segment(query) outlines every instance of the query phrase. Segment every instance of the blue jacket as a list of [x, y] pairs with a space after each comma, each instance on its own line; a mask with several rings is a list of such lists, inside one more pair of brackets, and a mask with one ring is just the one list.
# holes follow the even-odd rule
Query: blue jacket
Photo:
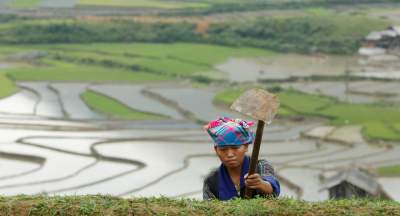
[[[233, 183], [225, 166], [222, 163], [219, 168], [210, 172], [207, 176], [204, 181], [203, 188], [203, 199], [206, 200], [214, 199], [225, 200], [229, 200], [236, 197], [244, 197], [245, 186], [244, 179], [244, 175], [248, 173], [250, 161], [250, 157], [245, 156], [242, 167], [240, 183], [240, 193], [238, 193]], [[270, 183], [273, 189], [273, 196], [275, 197], [279, 196], [280, 192], [280, 185], [275, 175], [274, 170], [272, 166], [268, 161], [264, 160], [259, 160], [257, 166], [257, 173], [259, 173], [264, 181], [266, 181]], [[254, 189], [253, 196], [259, 195], [264, 196], [258, 191]]]

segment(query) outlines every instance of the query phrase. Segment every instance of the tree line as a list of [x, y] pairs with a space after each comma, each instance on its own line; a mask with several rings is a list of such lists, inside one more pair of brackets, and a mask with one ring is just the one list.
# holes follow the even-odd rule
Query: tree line
[[345, 54], [354, 53], [358, 48], [362, 40], [369, 31], [380, 30], [385, 27], [386, 23], [382, 21], [372, 21], [362, 17], [357, 18], [349, 17], [334, 18], [327, 16], [315, 17], [309, 16], [307, 17], [279, 18], [259, 18], [253, 21], [233, 22], [210, 24], [205, 31], [198, 32], [196, 23], [181, 22], [177, 23], [145, 23], [123, 20], [116, 20], [104, 22], [86, 22], [80, 21], [57, 23], [48, 22], [48, 24], [29, 22], [10, 25], [0, 32], [0, 43], [14, 44], [63, 43], [121, 42], [155, 42], [162, 43], [183, 42], [206, 43], [230, 46], [247, 46], [268, 49], [283, 52], [298, 52], [302, 53], [319, 52], [339, 54]]
[[400, 3], [400, 0], [305, 0], [301, 1], [297, 0], [287, 1], [283, 1], [275, 0], [277, 1], [265, 0], [252, 1], [250, 0], [244, 0], [242, 1], [208, 1], [210, 7], [198, 8], [187, 8], [183, 10], [168, 11], [164, 11], [162, 15], [184, 15], [193, 16], [194, 14], [199, 15], [204, 15], [227, 12], [254, 11], [258, 10], [273, 9], [293, 9], [314, 8], [319, 7], [330, 8], [336, 6], [355, 6], [365, 4], [381, 4], [396, 3]]

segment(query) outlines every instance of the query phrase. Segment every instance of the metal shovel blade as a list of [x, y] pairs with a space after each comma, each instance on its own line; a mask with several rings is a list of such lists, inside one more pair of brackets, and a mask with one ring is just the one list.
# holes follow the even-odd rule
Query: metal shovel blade
[[265, 90], [261, 89], [251, 89], [242, 94], [231, 106], [231, 110], [232, 109], [248, 116], [256, 120], [260, 120], [266, 122], [267, 124], [271, 123], [273, 119], [277, 113], [280, 105], [278, 98], [273, 94]]

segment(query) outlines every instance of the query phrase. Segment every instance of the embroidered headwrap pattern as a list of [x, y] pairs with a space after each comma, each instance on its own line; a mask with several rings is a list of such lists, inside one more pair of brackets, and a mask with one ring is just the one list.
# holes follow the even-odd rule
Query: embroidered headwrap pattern
[[213, 121], [209, 122], [209, 124], [204, 127], [213, 140], [214, 141], [214, 145], [220, 147], [232, 145], [238, 145], [249, 144], [253, 143], [254, 137], [254, 133], [250, 131], [250, 128], [254, 123], [250, 121], [246, 121], [239, 119], [235, 119], [224, 117]]

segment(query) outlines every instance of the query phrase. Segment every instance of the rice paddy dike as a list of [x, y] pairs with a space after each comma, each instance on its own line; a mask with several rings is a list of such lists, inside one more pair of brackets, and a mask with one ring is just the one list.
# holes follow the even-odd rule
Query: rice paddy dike
[[13, 215], [17, 216], [29, 214], [32, 215], [50, 215], [54, 214], [69, 215], [233, 215], [309, 215], [307, 214], [317, 215], [396, 215], [400, 214], [399, 203], [387, 201], [355, 200], [326, 201], [315, 203], [302, 202], [297, 200], [289, 199], [268, 199], [237, 200], [230, 202], [206, 202], [184, 199], [178, 200], [174, 199], [162, 198], [123, 199], [107, 196], [101, 196], [77, 196], [57, 197], [34, 196], [0, 197], [0, 215]]
[[[198, 214], [256, 214], [275, 213], [288, 214], [292, 211], [325, 215], [338, 213], [359, 214], [377, 212], [387, 215], [396, 215], [398, 207], [395, 202], [354, 200], [315, 202], [306, 202], [293, 200], [322, 201], [329, 199], [328, 190], [322, 190], [323, 180], [348, 167], [358, 167], [372, 174], [391, 199], [400, 200], [398, 184], [400, 173], [399, 117], [400, 91], [399, 81], [388, 74], [384, 79], [373, 78], [363, 75], [363, 69], [354, 53], [362, 37], [369, 31], [386, 27], [388, 20], [375, 17], [366, 9], [339, 10], [322, 7], [294, 10], [240, 13], [245, 19], [236, 25], [225, 21], [231, 20], [232, 14], [217, 15], [189, 18], [170, 16], [128, 17], [76, 17], [47, 19], [2, 16], [0, 39], [0, 134], [0, 193], [8, 197], [0, 198], [0, 213], [15, 213], [15, 206], [24, 205], [31, 214], [65, 213], [65, 208], [73, 208], [73, 213], [91, 215], [101, 212], [145, 214], [167, 213]], [[226, 107], [242, 92], [253, 87], [266, 88], [279, 95], [282, 105], [277, 119], [266, 129], [260, 155], [273, 163], [282, 186], [281, 200], [234, 201], [220, 209], [221, 203], [168, 199], [173, 198], [201, 199], [203, 177], [219, 164], [209, 137], [201, 128], [204, 123], [219, 116], [239, 116]], [[76, 11], [89, 8], [125, 10], [111, 5], [91, 6], [94, 1], [61, 1], [65, 4], [87, 4]], [[260, 32], [255, 26], [271, 27], [278, 23], [284, 28], [274, 28], [274, 32]], [[28, 14], [30, 6], [12, 7], [8, 9]], [[250, 21], [253, 16], [262, 16], [266, 13], [276, 17], [271, 20], [257, 19]], [[135, 4], [153, 4], [157, 1], [136, 1]], [[22, 193], [29, 195], [45, 194], [54, 196], [16, 196]], [[245, 34], [248, 28], [253, 30], [248, 38]], [[92, 196], [97, 194], [106, 194], [114, 197]], [[316, 32], [316, 38], [309, 37], [311, 32]], [[287, 37], [276, 37], [286, 31]], [[117, 209], [102, 209], [115, 205]], [[198, 20], [206, 19], [208, 26]], [[252, 208], [256, 204], [266, 208]], [[259, 34], [267, 39], [258, 40]], [[290, 33], [293, 26], [300, 27]], [[162, 198], [136, 198], [154, 196]], [[379, 68], [384, 75], [386, 68]], [[56, 1], [40, 1], [51, 4]], [[164, 202], [170, 206], [164, 210]], [[330, 16], [337, 13], [345, 16]]]

